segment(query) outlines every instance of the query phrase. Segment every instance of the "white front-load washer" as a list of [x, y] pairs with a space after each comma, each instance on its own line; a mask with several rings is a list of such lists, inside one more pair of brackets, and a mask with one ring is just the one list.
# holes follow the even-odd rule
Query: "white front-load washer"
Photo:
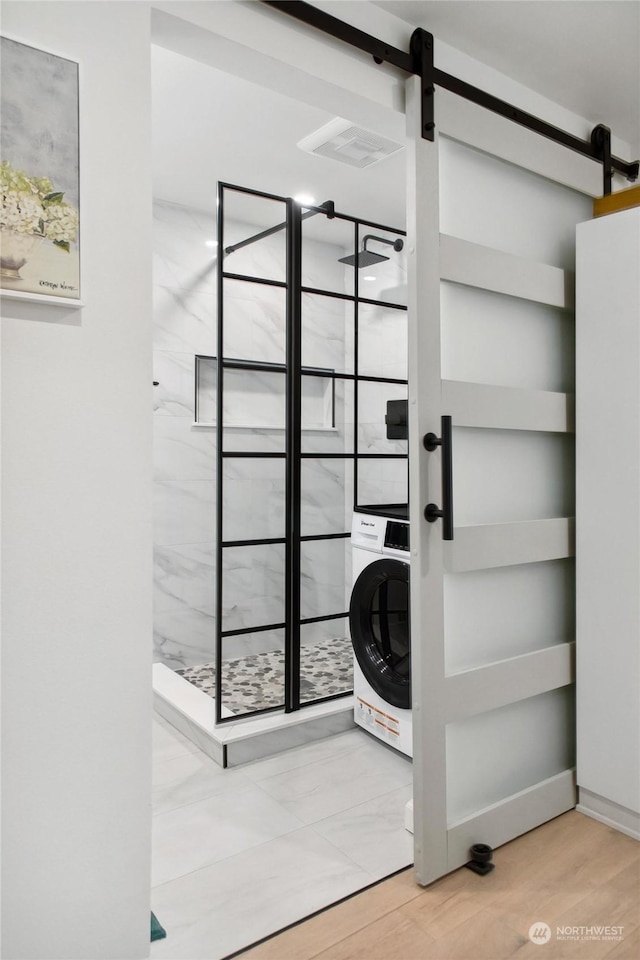
[[351, 535], [353, 580], [349, 617], [354, 656], [354, 721], [370, 733], [409, 757], [413, 755], [412, 740], [409, 577], [410, 567], [408, 511], [405, 505], [385, 505], [378, 507], [361, 507], [354, 512]]

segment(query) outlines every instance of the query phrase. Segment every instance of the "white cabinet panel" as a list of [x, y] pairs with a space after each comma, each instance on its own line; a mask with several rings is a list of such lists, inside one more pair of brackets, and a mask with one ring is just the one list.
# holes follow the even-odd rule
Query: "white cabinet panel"
[[582, 809], [634, 834], [640, 827], [640, 211], [637, 207], [577, 226], [577, 394], [576, 417], [577, 449], [577, 575], [578, 775]]

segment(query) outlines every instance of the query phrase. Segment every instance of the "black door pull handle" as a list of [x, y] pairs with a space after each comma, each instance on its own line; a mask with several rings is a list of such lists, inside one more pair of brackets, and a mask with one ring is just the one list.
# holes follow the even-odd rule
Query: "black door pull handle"
[[431, 432], [427, 433], [423, 439], [424, 448], [431, 453], [436, 450], [439, 445], [442, 449], [441, 465], [442, 477], [442, 510], [436, 503], [431, 503], [426, 506], [424, 512], [425, 519], [431, 524], [441, 517], [443, 522], [442, 535], [443, 540], [454, 540], [453, 513], [453, 485], [452, 462], [452, 416], [441, 416], [441, 438]]

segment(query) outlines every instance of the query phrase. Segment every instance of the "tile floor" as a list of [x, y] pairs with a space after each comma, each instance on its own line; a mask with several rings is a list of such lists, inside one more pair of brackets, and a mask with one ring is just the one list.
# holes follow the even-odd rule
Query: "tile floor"
[[412, 763], [357, 729], [233, 769], [223, 770], [158, 716], [154, 722], [153, 875], [152, 908], [169, 935], [151, 946], [151, 960], [219, 960], [412, 862], [412, 837], [404, 830], [404, 809], [412, 788]]

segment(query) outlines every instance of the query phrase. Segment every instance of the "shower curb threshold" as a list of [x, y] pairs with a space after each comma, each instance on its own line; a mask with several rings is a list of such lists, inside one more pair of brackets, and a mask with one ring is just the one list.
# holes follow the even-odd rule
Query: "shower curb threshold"
[[230, 767], [277, 754], [297, 746], [334, 735], [354, 728], [352, 694], [339, 699], [311, 705], [291, 714], [272, 714], [254, 719], [244, 719], [219, 726], [215, 725], [215, 700], [162, 663], [154, 663], [152, 670], [154, 708], [157, 712], [196, 746], [222, 767]]

